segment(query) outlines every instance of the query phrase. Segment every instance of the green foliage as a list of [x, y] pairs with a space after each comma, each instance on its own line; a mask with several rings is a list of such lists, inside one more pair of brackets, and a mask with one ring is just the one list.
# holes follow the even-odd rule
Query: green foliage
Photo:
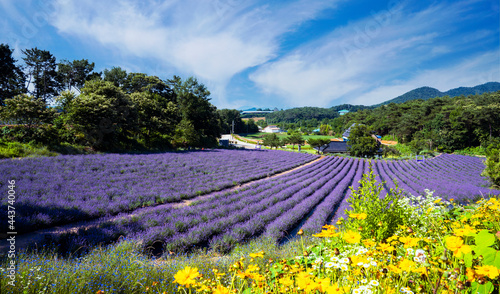
[[[313, 148], [318, 148], [329, 143], [330, 141], [330, 139], [324, 138], [309, 138], [307, 141], [308, 144]], [[319, 154], [319, 150], [317, 150], [318, 155]]]
[[139, 140], [143, 141], [146, 146], [165, 146], [170, 144], [170, 140], [174, 133], [176, 126], [180, 120], [175, 103], [165, 98], [160, 95], [147, 92], [135, 92], [130, 95], [130, 99], [134, 106], [137, 113], [136, 135]]
[[500, 138], [496, 138], [491, 141], [486, 150], [487, 157], [485, 163], [486, 167], [482, 174], [484, 176], [488, 177], [490, 181], [493, 185], [500, 186]]
[[449, 98], [451, 97], [436, 98], [425, 100], [413, 100], [400, 104], [393, 103], [368, 110], [352, 112], [342, 116], [344, 128], [354, 122], [360, 122], [370, 126], [379, 136], [394, 136], [398, 138], [398, 142], [407, 144], [415, 140], [412, 144], [413, 153], [418, 152], [423, 149], [436, 150], [443, 152], [451, 152], [481, 145], [492, 137], [500, 137], [500, 96], [500, 92], [464, 97]]
[[210, 93], [204, 85], [198, 82], [196, 78], [191, 77], [183, 81], [180, 77], [174, 76], [172, 80], [169, 80], [169, 84], [173, 89], [177, 97], [177, 107], [181, 121], [177, 126], [174, 137], [175, 146], [207, 147], [218, 146], [218, 140], [221, 134], [220, 119], [216, 107], [210, 103]]
[[258, 126], [255, 121], [251, 118], [242, 122], [246, 125], [245, 126], [243, 130], [246, 133], [257, 133], [259, 130]]
[[134, 106], [127, 95], [119, 88], [115, 86], [110, 82], [96, 80], [87, 82], [80, 95], [71, 101], [68, 113], [67, 112], [68, 120], [73, 127], [82, 137], [84, 145], [89, 145], [98, 150], [110, 150], [119, 146], [122, 141], [126, 140], [126, 135], [136, 127], [136, 120], [137, 114]]
[[474, 156], [485, 156], [486, 154], [486, 148], [485, 148], [481, 146], [476, 146], [478, 147], [468, 147], [464, 149], [460, 150], [455, 150], [454, 153], [456, 154]]
[[5, 44], [0, 44], [0, 106], [2, 106], [4, 100], [26, 92], [25, 83], [25, 77], [22, 71], [20, 66], [16, 65], [16, 60], [12, 57], [14, 50], [10, 49], [9, 45]]
[[263, 140], [263, 144], [264, 146], [268, 146], [272, 148], [277, 148], [283, 145], [283, 143], [281, 139], [275, 134], [274, 133], [272, 134], [268, 134], [264, 136]]
[[320, 126], [320, 134], [325, 135], [332, 135], [332, 131], [333, 133], [331, 126], [327, 124], [323, 124], [321, 125]]
[[389, 194], [381, 195], [384, 183], [377, 183], [372, 168], [371, 161], [369, 174], [364, 174], [359, 187], [357, 190], [350, 187], [352, 194], [346, 201], [350, 204], [351, 210], [345, 212], [348, 214], [366, 214], [366, 219], [362, 218], [358, 219], [354, 217], [344, 224], [346, 228], [355, 231], [359, 231], [362, 237], [370, 239], [374, 237], [376, 241], [381, 241], [393, 235], [397, 230], [399, 225], [403, 225], [407, 216], [403, 208], [398, 205], [398, 201], [404, 198], [403, 191], [399, 190], [396, 183], [396, 189], [391, 189]]
[[5, 100], [5, 106], [0, 108], [0, 118], [5, 121], [20, 124], [24, 124], [28, 127], [33, 127], [40, 124], [52, 122], [55, 116], [55, 110], [47, 107], [47, 104], [42, 100], [26, 94], [21, 94]]
[[56, 156], [57, 153], [50, 151], [47, 147], [38, 145], [33, 143], [23, 143], [8, 141], [0, 140], [0, 158], [8, 158], [27, 157], [50, 156]]
[[301, 134], [297, 132], [293, 132], [292, 134], [287, 137], [284, 141], [285, 142], [292, 145], [292, 148], [293, 150], [295, 145], [299, 145], [300, 146], [304, 144], [304, 139]]
[[112, 82], [116, 87], [120, 87], [125, 85], [127, 78], [127, 72], [119, 67], [112, 67], [112, 70], [104, 69], [103, 74], [104, 75], [103, 80], [106, 81]]
[[382, 145], [383, 155], [385, 157], [399, 157], [401, 154], [401, 152], [396, 148], [390, 146], [384, 145]]
[[370, 128], [365, 125], [358, 124], [354, 126], [351, 130], [349, 137], [348, 148], [350, 155], [358, 157], [373, 157], [377, 152], [379, 148], [377, 142], [377, 140], [372, 137]]
[[[240, 111], [233, 109], [221, 109], [217, 111], [221, 120], [221, 129], [222, 133], [228, 134], [233, 133], [237, 134], [238, 133], [242, 133], [246, 132], [246, 127], [240, 116]], [[234, 123], [234, 130], [233, 127], [233, 121]]]
[[58, 77], [63, 87], [67, 89], [70, 93], [73, 88], [79, 91], [84, 85], [86, 81], [94, 79], [100, 79], [100, 74], [96, 73], [92, 73], [95, 65], [93, 62], [91, 63], [86, 59], [82, 59], [80, 60], [74, 60], [71, 62], [67, 60], [64, 60], [58, 64]]
[[57, 69], [56, 59], [49, 51], [37, 49], [39, 48], [34, 48], [21, 51], [26, 56], [22, 58], [25, 62], [29, 77], [28, 81], [33, 82], [34, 89], [31, 93], [33, 96], [46, 102], [56, 95], [57, 95], [61, 86]]

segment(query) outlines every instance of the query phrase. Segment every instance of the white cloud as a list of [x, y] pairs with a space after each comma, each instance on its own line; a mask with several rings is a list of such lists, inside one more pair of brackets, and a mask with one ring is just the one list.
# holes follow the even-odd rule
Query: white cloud
[[419, 73], [414, 77], [406, 81], [379, 87], [365, 93], [352, 100], [354, 104], [372, 105], [389, 100], [409, 91], [424, 86], [433, 87], [443, 92], [459, 87], [470, 87], [494, 81], [500, 81], [500, 53], [496, 50], [478, 55], [454, 65], [443, 68], [431, 70], [425, 70]]
[[[416, 87], [425, 86], [434, 86], [444, 89], [481, 83], [476, 75], [487, 72], [498, 80], [498, 54], [486, 53], [482, 55], [476, 53], [476, 57], [467, 61], [459, 60], [449, 64], [443, 64], [443, 57], [461, 48], [474, 32], [459, 36], [454, 35], [454, 20], [459, 18], [466, 10], [466, 3], [456, 3], [452, 5], [435, 5], [418, 12], [410, 13], [402, 4], [335, 30], [324, 38], [302, 46], [284, 57], [260, 67], [249, 76], [264, 93], [287, 97], [290, 107], [307, 105], [328, 107], [336, 103], [347, 103], [371, 105], [396, 97]], [[442, 70], [433, 69], [432, 60], [437, 62]], [[425, 71], [418, 68], [430, 68]]]
[[276, 56], [279, 45], [276, 39], [304, 21], [314, 18], [316, 14], [326, 7], [332, 6], [322, 1], [305, 1], [285, 2], [280, 5], [260, 4], [252, 1], [238, 2], [231, 0], [205, 1], [192, 0], [180, 1], [157, 1], [144, 6], [143, 2], [121, 1], [82, 2], [59, 0], [57, 4], [58, 9], [53, 16], [52, 24], [62, 33], [98, 42], [122, 54], [155, 59], [164, 64], [168, 64], [184, 73], [195, 75], [205, 82], [215, 83], [221, 92], [232, 76], [248, 68], [259, 65]]

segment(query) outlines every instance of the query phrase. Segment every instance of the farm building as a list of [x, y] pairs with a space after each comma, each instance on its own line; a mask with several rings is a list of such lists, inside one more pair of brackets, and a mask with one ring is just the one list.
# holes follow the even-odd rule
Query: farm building
[[279, 133], [284, 132], [284, 131], [275, 125], [270, 125], [268, 126], [262, 130], [263, 132], [268, 133]]
[[346, 141], [330, 141], [329, 143], [319, 147], [313, 149], [320, 151], [324, 154], [329, 153], [348, 153], [348, 145]]
[[357, 125], [355, 124], [357, 123], [353, 123], [343, 134], [342, 137], [344, 141], [348, 141], [349, 136], [350, 134], [351, 128], [352, 128]]

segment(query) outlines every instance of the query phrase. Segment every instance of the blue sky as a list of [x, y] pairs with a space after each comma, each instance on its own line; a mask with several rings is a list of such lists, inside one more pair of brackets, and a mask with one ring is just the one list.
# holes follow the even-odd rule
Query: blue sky
[[59, 60], [87, 59], [95, 63], [97, 72], [117, 65], [130, 72], [141, 72], [167, 79], [175, 74], [185, 78], [195, 76], [210, 89], [213, 104], [220, 108], [263, 107], [287, 108], [305, 106], [328, 107], [344, 103], [370, 105], [391, 99], [417, 87], [430, 86], [442, 91], [462, 86], [473, 86], [492, 81], [500, 81], [500, 16], [498, 0], [446, 1], [407, 0], [395, 1], [330, 1], [302, 0], [284, 1], [190, 0], [150, 1], [128, 0], [85, 1], [57, 0], [32, 1], [26, 0], [0, 0], [0, 43], [6, 43], [15, 49], [15, 59], [22, 60], [21, 50], [35, 47], [49, 51]]

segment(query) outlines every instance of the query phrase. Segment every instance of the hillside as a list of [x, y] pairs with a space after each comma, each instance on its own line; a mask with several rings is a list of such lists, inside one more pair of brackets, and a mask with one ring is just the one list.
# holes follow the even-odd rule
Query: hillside
[[374, 108], [379, 106], [388, 104], [393, 103], [403, 103], [407, 101], [413, 100], [420, 99], [426, 100], [431, 98], [448, 96], [453, 97], [464, 95], [464, 96], [480, 94], [491, 92], [500, 91], [500, 82], [490, 82], [484, 84], [473, 87], [462, 87], [456, 88], [443, 92], [431, 87], [423, 87], [412, 90], [402, 95], [395, 98], [373, 106]]

